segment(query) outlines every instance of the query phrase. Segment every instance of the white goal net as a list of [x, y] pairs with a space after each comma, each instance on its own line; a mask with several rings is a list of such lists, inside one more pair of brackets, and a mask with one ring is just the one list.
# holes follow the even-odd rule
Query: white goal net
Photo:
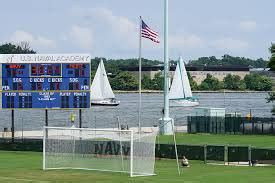
[[44, 127], [43, 150], [43, 170], [52, 169], [79, 169], [94, 170], [118, 172], [123, 172], [128, 173], [132, 176], [141, 176], [154, 175], [155, 155], [155, 145], [156, 133], [151, 133], [141, 134], [135, 133], [131, 130], [106, 130], [100, 129], [78, 128], [50, 127]]

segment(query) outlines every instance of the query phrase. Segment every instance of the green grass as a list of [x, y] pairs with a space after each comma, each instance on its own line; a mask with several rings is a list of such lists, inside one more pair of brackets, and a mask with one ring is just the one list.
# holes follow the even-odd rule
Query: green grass
[[[193, 134], [181, 133], [177, 133], [176, 136], [176, 140], [178, 144], [183, 144], [202, 145], [206, 144], [211, 145], [235, 145], [246, 146], [250, 145], [254, 147], [274, 147], [275, 149], [275, 136], [259, 135], [235, 135], [215, 134]], [[173, 143], [173, 136], [160, 136], [159, 140], [161, 144], [162, 143]]]
[[38, 182], [45, 183], [54, 182], [52, 183], [61, 182], [72, 182], [83, 183], [87, 182], [108, 183], [145, 182], [154, 182], [161, 183], [180, 182], [197, 183], [202, 182], [206, 183], [221, 182], [225, 183], [234, 182], [250, 183], [255, 182], [274, 182], [275, 172], [275, 166], [265, 167], [241, 167], [231, 166], [205, 165], [200, 161], [191, 161], [191, 168], [181, 168], [181, 176], [178, 175], [175, 160], [158, 160], [156, 163], [156, 176], [131, 178], [128, 174], [93, 171], [75, 170], [50, 170], [44, 171], [41, 169], [42, 165], [42, 153], [26, 152], [14, 152], [0, 151], [0, 182], [6, 182], [10, 183], [17, 182]]

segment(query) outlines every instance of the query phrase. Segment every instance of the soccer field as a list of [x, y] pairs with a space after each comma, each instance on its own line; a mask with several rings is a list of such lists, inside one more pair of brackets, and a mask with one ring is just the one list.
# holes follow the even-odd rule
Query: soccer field
[[28, 152], [16, 152], [0, 151], [0, 182], [39, 182], [43, 183], [56, 182], [75, 182], [79, 183], [92, 182], [102, 182], [113, 183], [117, 182], [121, 183], [128, 182], [155, 182], [159, 183], [182, 182], [194, 183], [203, 182], [209, 183], [218, 182], [266, 182], [274, 182], [275, 172], [275, 166], [263, 167], [244, 167], [212, 165], [205, 165], [200, 161], [191, 161], [191, 168], [181, 168], [181, 175], [179, 176], [177, 172], [177, 168], [175, 160], [156, 160], [156, 176], [144, 177], [138, 177], [132, 178], [128, 176], [130, 174], [93, 171], [77, 170], [52, 170], [42, 171], [42, 153]]

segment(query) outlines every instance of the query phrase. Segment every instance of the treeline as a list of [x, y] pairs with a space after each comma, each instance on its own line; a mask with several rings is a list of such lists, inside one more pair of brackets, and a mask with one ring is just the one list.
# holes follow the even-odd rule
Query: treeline
[[[119, 70], [123, 67], [139, 67], [139, 60], [135, 58], [127, 59], [110, 59], [95, 57], [97, 58], [91, 59], [92, 69], [91, 73], [93, 78], [100, 60], [103, 59], [106, 70], [107, 71], [112, 88], [116, 90], [138, 90], [138, 82], [130, 73]], [[226, 81], [220, 82], [212, 76], [208, 76], [199, 86], [189, 75], [190, 79], [190, 84], [193, 90], [219, 90], [223, 89], [234, 90], [260, 90], [258, 91], [270, 90], [269, 86], [258, 84], [255, 87], [244, 81], [238, 78], [240, 76], [229, 76], [224, 79]], [[196, 60], [192, 60], [186, 65], [199, 67], [212, 66], [217, 66], [238, 67], [236, 66], [250, 67], [265, 68], [268, 62], [262, 59], [254, 60], [242, 57], [235, 57], [228, 55], [224, 55], [220, 60], [213, 56], [211, 57], [202, 57]], [[145, 75], [142, 81], [142, 89], [155, 90], [163, 90], [163, 78], [160, 74], [156, 74], [154, 78], [152, 79]], [[151, 60], [142, 58], [142, 66], [151, 66], [162, 65], [163, 62], [156, 60]], [[266, 80], [261, 78], [263, 76], [253, 76], [260, 80]], [[176, 61], [170, 61], [170, 65], [176, 64]], [[235, 83], [228, 84], [233, 79]]]
[[195, 81], [191, 78], [190, 79], [192, 84], [190, 84], [192, 89], [195, 90], [211, 90], [215, 91], [224, 89], [229, 90], [243, 90], [264, 91], [271, 91], [272, 89], [272, 79], [266, 76], [257, 74], [247, 74], [242, 81], [241, 76], [228, 74], [226, 77], [224, 77], [223, 81], [219, 81], [218, 79], [213, 76], [209, 74], [207, 74], [206, 78], [202, 81], [200, 85], [197, 85]]
[[[188, 71], [188, 75], [191, 87], [193, 91], [197, 90], [204, 91], [217, 91], [226, 89], [227, 90], [231, 90], [240, 91], [244, 90], [263, 91], [272, 91], [272, 79], [266, 76], [257, 74], [249, 74], [244, 77], [244, 79], [237, 75], [233, 75], [229, 74], [221, 81], [208, 73], [206, 77], [201, 83], [202, 84], [198, 84], [193, 80]], [[135, 77], [128, 72], [121, 72], [113, 78], [109, 77], [112, 88], [116, 90], [138, 90], [138, 82]], [[163, 84], [163, 77], [161, 72], [157, 73], [152, 80], [145, 74], [142, 80], [142, 89], [149, 90], [163, 90], [164, 85]]]
[[[216, 58], [215, 56], [207, 57], [201, 57], [196, 60], [190, 60], [187, 65], [188, 66], [200, 67], [200, 68], [208, 66], [209, 67], [215, 66], [216, 67], [241, 67], [262, 68], [266, 68], [268, 65], [268, 61], [264, 60], [261, 58], [255, 60], [243, 57], [234, 57], [226, 54], [220, 59]], [[102, 58], [104, 62], [107, 71], [111, 73], [115, 74], [119, 72], [121, 67], [138, 67], [140, 61], [136, 58], [126, 59], [110, 59]], [[163, 63], [162, 61], [146, 59], [142, 58], [142, 66], [151, 66], [162, 65]], [[101, 58], [95, 57], [95, 58], [91, 60], [92, 65], [92, 69], [95, 70]], [[176, 65], [177, 61], [170, 60], [170, 65]]]
[[215, 56], [207, 57], [203, 57], [199, 58], [196, 60], [192, 60], [186, 65], [198, 67], [213, 66], [219, 66], [234, 67], [238, 67], [242, 66], [243, 67], [262, 68], [266, 68], [268, 63], [268, 61], [264, 60], [261, 58], [255, 60], [243, 57], [234, 57], [227, 54], [226, 54], [220, 59], [216, 58]]
[[[139, 65], [139, 59], [135, 58], [125, 59], [109, 59], [96, 57], [93, 59], [91, 59], [91, 65], [92, 72], [95, 72], [100, 61], [102, 59], [104, 63], [106, 71], [111, 74], [114, 75], [119, 74], [117, 73], [121, 72], [120, 68], [123, 67], [138, 67]], [[162, 64], [162, 62], [155, 60], [153, 60], [142, 58], [142, 66], [155, 66], [161, 64]]]

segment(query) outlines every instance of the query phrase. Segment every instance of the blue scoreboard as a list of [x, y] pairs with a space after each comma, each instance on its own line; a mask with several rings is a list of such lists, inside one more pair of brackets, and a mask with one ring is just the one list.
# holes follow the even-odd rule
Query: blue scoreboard
[[0, 56], [1, 78], [2, 98], [1, 107], [4, 108], [90, 108], [90, 84], [91, 80], [90, 75], [90, 56], [86, 54], [50, 54], [52, 55], [44, 54], [4, 54]]

